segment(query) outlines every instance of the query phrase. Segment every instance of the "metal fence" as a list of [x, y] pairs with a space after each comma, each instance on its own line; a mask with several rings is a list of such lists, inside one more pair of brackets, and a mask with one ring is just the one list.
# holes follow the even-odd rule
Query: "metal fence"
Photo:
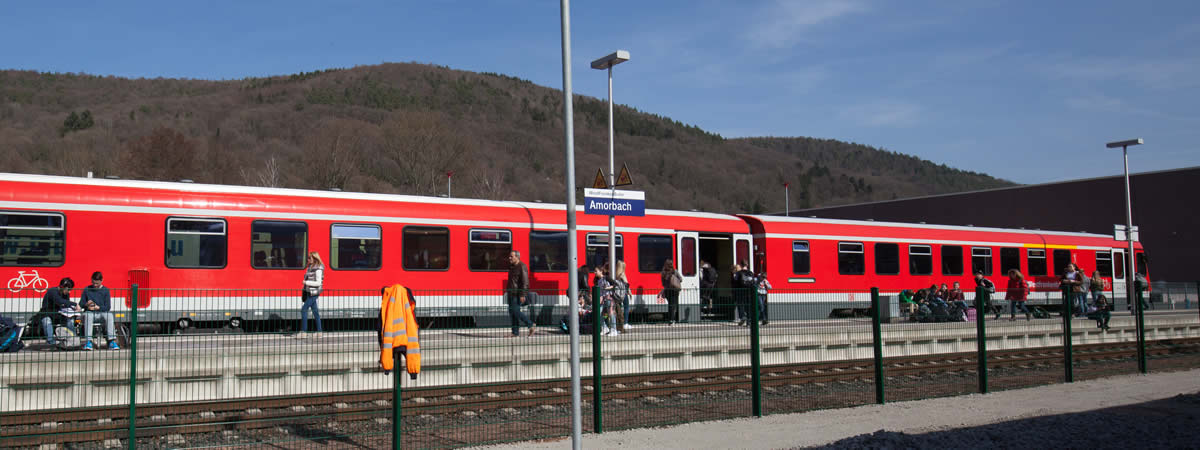
[[[430, 290], [414, 292], [421, 335], [422, 370], [412, 379], [400, 361], [389, 375], [380, 368], [379, 290], [326, 290], [316, 299], [321, 320], [300, 321], [303, 297], [299, 291], [247, 290], [111, 289], [112, 336], [101, 314], [43, 309], [44, 291], [7, 291], [0, 295], [0, 315], [14, 319], [25, 349], [0, 356], [0, 448], [85, 443], [134, 448], [180, 448], [266, 445], [298, 449], [310, 444], [376, 447], [443, 448], [563, 436], [570, 433], [570, 366], [566, 316], [571, 301], [579, 301], [585, 432], [593, 432], [984, 392], [1150, 370], [1200, 367], [1200, 322], [1194, 284], [1154, 284], [1147, 299], [1145, 326], [1124, 310], [1111, 311], [1106, 330], [1102, 314], [1079, 317], [1058, 314], [1075, 300], [1068, 292], [1044, 315], [1011, 314], [1002, 292], [990, 294], [968, 291], [961, 302], [928, 300], [922, 305], [901, 300], [901, 289], [819, 290], [640, 289], [625, 296], [593, 290], [571, 300], [564, 291], [542, 290], [513, 305], [503, 291]], [[512, 319], [518, 310], [531, 321]], [[79, 302], [79, 288], [69, 294]]]

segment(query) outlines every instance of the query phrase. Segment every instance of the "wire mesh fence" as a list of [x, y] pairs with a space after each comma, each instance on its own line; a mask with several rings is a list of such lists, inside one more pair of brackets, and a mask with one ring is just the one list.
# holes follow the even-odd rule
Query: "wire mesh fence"
[[[974, 290], [930, 294], [901, 289], [863, 290], [771, 289], [641, 289], [631, 292], [585, 290], [574, 300], [561, 290], [537, 290], [523, 299], [499, 290], [421, 290], [413, 292], [420, 331], [421, 368], [413, 379], [402, 359], [388, 375], [380, 368], [380, 289], [328, 290], [307, 298], [298, 290], [110, 289], [108, 310], [86, 302], [78, 288], [65, 293], [55, 289], [0, 292], [0, 314], [17, 325], [0, 334], [0, 346], [14, 329], [22, 350], [0, 354], [0, 447], [88, 443], [145, 448], [338, 445], [388, 447], [395, 437], [407, 448], [443, 448], [566, 436], [571, 430], [568, 306], [578, 303], [584, 430], [592, 432], [964, 394], [1137, 372], [1137, 322], [1127, 312], [1111, 311], [1107, 330], [1100, 315], [1062, 318], [1063, 303], [1045, 302], [1027, 316], [998, 291], [987, 306]], [[1151, 310], [1146, 315], [1146, 352], [1153, 371], [1197, 367], [1200, 321], [1189, 285], [1155, 286], [1156, 304], [1184, 306]]]

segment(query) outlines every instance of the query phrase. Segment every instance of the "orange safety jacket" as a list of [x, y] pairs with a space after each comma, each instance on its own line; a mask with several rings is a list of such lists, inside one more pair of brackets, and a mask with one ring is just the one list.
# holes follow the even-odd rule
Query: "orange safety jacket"
[[394, 354], [403, 355], [411, 378], [416, 379], [420, 369], [420, 351], [418, 325], [415, 316], [416, 302], [411, 290], [399, 284], [384, 288], [380, 311], [379, 341], [380, 345], [380, 363], [386, 375], [394, 368]]

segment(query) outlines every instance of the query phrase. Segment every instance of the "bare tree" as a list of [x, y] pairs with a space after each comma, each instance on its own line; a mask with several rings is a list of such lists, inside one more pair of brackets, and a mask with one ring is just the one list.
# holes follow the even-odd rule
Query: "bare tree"
[[397, 173], [380, 175], [404, 191], [416, 194], [433, 195], [441, 192], [446, 182], [446, 172], [455, 171], [455, 179], [461, 180], [475, 176], [469, 162], [473, 152], [467, 137], [451, 128], [442, 114], [428, 112], [396, 112], [382, 127], [382, 156], [391, 160], [399, 169]]
[[324, 121], [310, 134], [306, 137], [302, 146], [302, 169], [305, 176], [307, 185], [318, 188], [332, 188], [345, 189], [348, 181], [361, 171], [362, 166], [369, 163], [365, 157], [374, 153], [378, 138], [378, 127], [364, 121], [340, 118]]

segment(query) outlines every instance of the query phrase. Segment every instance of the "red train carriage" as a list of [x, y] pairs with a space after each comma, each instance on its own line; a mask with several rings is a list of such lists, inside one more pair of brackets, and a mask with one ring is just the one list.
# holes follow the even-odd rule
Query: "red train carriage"
[[[364, 317], [372, 312], [376, 296], [336, 294], [356, 289], [366, 292], [397, 281], [427, 293], [422, 300], [423, 315], [455, 317], [469, 323], [481, 318], [504, 319], [505, 307], [497, 290], [504, 286], [509, 250], [519, 250], [531, 270], [531, 286], [545, 293], [566, 291], [569, 263], [563, 205], [159, 182], [0, 174], [0, 227], [4, 244], [0, 271], [7, 272], [10, 292], [29, 287], [40, 293], [66, 275], [84, 281], [94, 271], [104, 271], [111, 288], [123, 288], [135, 283], [154, 292], [139, 298], [147, 320], [188, 325], [196, 321], [233, 321], [296, 317], [305, 252], [318, 250], [327, 262], [323, 315], [330, 318]], [[700, 258], [707, 257], [717, 265], [750, 258], [749, 225], [735, 216], [706, 213], [648, 210], [645, 217], [618, 217], [617, 257], [626, 260], [637, 312], [644, 313], [666, 308], [656, 304], [660, 270], [667, 259], [679, 260], [685, 287], [698, 287]], [[607, 218], [582, 214], [577, 211], [580, 264], [607, 260]], [[40, 294], [28, 292], [5, 302], [0, 311], [15, 315], [38, 310]], [[568, 306], [564, 295], [542, 295], [539, 315], [558, 316]], [[685, 294], [681, 299], [684, 315], [698, 319], [698, 297]], [[128, 299], [118, 300], [117, 313], [129, 309]]]
[[[803, 309], [812, 311], [817, 303], [826, 311], [834, 309], [869, 309], [869, 296], [850, 294], [833, 299], [827, 294], [804, 293], [821, 290], [866, 292], [868, 286], [878, 286], [885, 293], [895, 293], [902, 289], [920, 289], [935, 284], [958, 282], [973, 299], [973, 272], [982, 272], [1002, 290], [1007, 282], [1006, 274], [1009, 269], [1021, 270], [1031, 288], [1030, 300], [1035, 303], [1059, 302], [1059, 277], [1067, 263], [1075, 263], [1089, 274], [1098, 269], [1106, 281], [1107, 296], [1125, 301], [1125, 265], [1126, 243], [1107, 235], [1030, 230], [769, 216], [743, 215], [753, 231], [758, 266], [766, 272], [779, 293], [772, 296], [773, 312], [786, 307], [779, 303], [808, 304]], [[1147, 274], [1146, 257], [1139, 244], [1135, 244], [1139, 272]]]

